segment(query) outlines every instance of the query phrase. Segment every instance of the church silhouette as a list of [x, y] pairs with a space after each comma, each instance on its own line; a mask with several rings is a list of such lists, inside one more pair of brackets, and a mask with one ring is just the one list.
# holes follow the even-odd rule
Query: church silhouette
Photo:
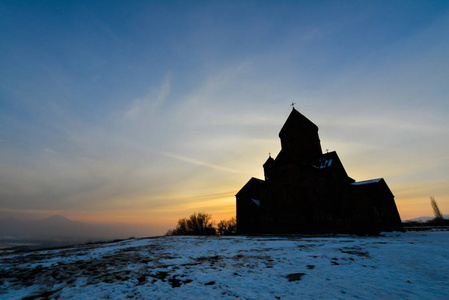
[[394, 200], [394, 196], [383, 178], [357, 182], [348, 176], [336, 152], [322, 153], [318, 131], [318, 127], [294, 108], [279, 133], [281, 144], [281, 150], [274, 160], [271, 155], [263, 165], [266, 180], [251, 178], [236, 195], [237, 213], [237, 232], [241, 234], [270, 234], [303, 233], [312, 234], [329, 233], [377, 234], [383, 231], [403, 230], [402, 223]]

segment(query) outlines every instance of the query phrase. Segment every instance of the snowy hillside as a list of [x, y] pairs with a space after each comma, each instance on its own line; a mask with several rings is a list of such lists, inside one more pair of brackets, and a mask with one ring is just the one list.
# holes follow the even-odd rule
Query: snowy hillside
[[278, 237], [164, 237], [123, 241], [114, 243], [86, 245], [55, 250], [36, 251], [24, 253], [3, 253], [0, 257], [0, 299], [68, 298], [95, 299], [101, 298], [134, 299], [174, 298], [199, 299], [229, 298], [260, 299], [328, 298], [350, 299], [354, 298], [411, 299], [449, 299], [449, 232], [421, 232], [393, 233], [380, 237], [335, 236], [315, 237], [288, 236]]

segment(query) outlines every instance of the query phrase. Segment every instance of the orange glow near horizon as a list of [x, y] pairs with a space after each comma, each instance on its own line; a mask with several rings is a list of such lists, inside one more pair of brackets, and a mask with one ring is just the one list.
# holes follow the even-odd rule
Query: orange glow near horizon
[[229, 219], [235, 216], [235, 198], [227, 196], [222, 198], [206, 199], [200, 201], [188, 200], [184, 203], [179, 205], [168, 205], [156, 210], [142, 208], [140, 209], [121, 209], [94, 211], [90, 210], [86, 211], [74, 210], [0, 210], [6, 213], [19, 213], [22, 215], [18, 219], [26, 220], [41, 219], [56, 215], [61, 215], [73, 221], [104, 224], [157, 225], [170, 227], [176, 225], [178, 219], [189, 216], [194, 213], [203, 212], [211, 214], [214, 222], [218, 222], [224, 219]]
[[[180, 184], [171, 186], [168, 194], [152, 195], [147, 193], [133, 194], [123, 199], [119, 198], [105, 199], [98, 207], [81, 210], [0, 210], [5, 213], [20, 214], [22, 219], [35, 219], [44, 218], [54, 215], [62, 215], [74, 221], [115, 224], [130, 224], [138, 226], [160, 226], [170, 229], [176, 226], [178, 219], [187, 217], [196, 212], [203, 212], [211, 214], [214, 222], [217, 223], [221, 220], [230, 218], [236, 215], [235, 193], [252, 177], [263, 178], [263, 170], [262, 165], [267, 153], [280, 143], [275, 137], [276, 144], [270, 141], [269, 146], [264, 144], [241, 165], [249, 170], [244, 174], [221, 174], [217, 177], [218, 181], [214, 184], [203, 178], [182, 182]], [[429, 200], [429, 196], [434, 196], [443, 213], [447, 213], [449, 209], [446, 205], [449, 201], [444, 195], [448, 192], [445, 180], [439, 180], [424, 182], [410, 186], [410, 184], [398, 182], [396, 174], [397, 169], [384, 170], [385, 162], [380, 165], [369, 166], [352, 161], [342, 152], [340, 157], [349, 176], [358, 181], [381, 177], [385, 179], [395, 197], [396, 204], [402, 220], [410, 219], [433, 215]], [[245, 161], [244, 156], [240, 160]], [[340, 156], [340, 152], [336, 149]], [[204, 184], [201, 180], [205, 180]]]
[[[187, 202], [178, 206], [168, 206], [157, 210], [145, 209], [109, 210], [98, 211], [48, 210], [44, 211], [38, 210], [7, 210], [3, 209], [2, 212], [17, 213], [21, 213], [24, 217], [18, 219], [40, 219], [56, 215], [62, 215], [73, 221], [77, 221], [93, 223], [114, 224], [127, 224], [147, 226], [156, 225], [170, 228], [176, 225], [178, 219], [187, 217], [194, 213], [203, 212], [211, 214], [214, 222], [217, 223], [221, 220], [235, 217], [236, 213], [235, 196], [229, 196], [227, 197]], [[420, 196], [412, 197], [402, 190], [399, 189], [395, 194], [395, 200], [402, 220], [404, 220], [426, 216], [432, 217], [433, 213], [428, 196]], [[436, 198], [437, 203], [446, 203], [444, 198]], [[444, 214], [447, 210], [447, 207], [440, 205], [440, 209]]]

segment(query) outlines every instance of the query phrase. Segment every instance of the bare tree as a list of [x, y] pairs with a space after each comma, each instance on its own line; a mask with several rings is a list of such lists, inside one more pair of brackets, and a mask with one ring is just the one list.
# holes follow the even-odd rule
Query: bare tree
[[435, 217], [437, 218], [435, 219], [443, 219], [443, 216], [434, 198], [434, 197], [431, 196], [430, 199], [431, 205], [433, 209]]
[[218, 224], [218, 234], [223, 235], [231, 235], [236, 233], [236, 226], [237, 224], [235, 216], [228, 220], [221, 220]]
[[216, 229], [214, 228], [211, 220], [212, 218], [210, 214], [199, 212], [200, 213], [195, 213], [190, 216], [191, 217], [179, 219], [177, 227], [173, 230], [167, 232], [167, 235], [216, 235]]

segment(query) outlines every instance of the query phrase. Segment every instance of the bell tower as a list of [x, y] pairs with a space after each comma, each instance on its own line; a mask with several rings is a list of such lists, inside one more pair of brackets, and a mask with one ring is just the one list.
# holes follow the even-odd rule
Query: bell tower
[[318, 159], [322, 155], [322, 151], [318, 131], [318, 127], [293, 107], [292, 111], [286, 121], [279, 133], [279, 138], [280, 136], [282, 150], [292, 154], [296, 156], [310, 161]]

